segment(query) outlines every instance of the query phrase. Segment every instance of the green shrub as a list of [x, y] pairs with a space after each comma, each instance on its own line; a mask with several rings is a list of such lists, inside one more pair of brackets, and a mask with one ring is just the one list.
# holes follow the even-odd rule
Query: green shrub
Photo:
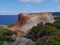
[[9, 41], [9, 42], [14, 40], [11, 38], [13, 37], [11, 37], [13, 33], [7, 29], [0, 28], [0, 45], [1, 45], [5, 42], [3, 41]]
[[[59, 21], [56, 21], [56, 22], [52, 24], [50, 23], [46, 23], [45, 25], [41, 25], [39, 24], [38, 26], [34, 26], [31, 30], [27, 35], [26, 37], [31, 39], [36, 42], [36, 45], [60, 45], [60, 25], [59, 27], [60, 23]], [[60, 18], [59, 19], [60, 21]], [[56, 20], [57, 20], [57, 19], [56, 18]]]

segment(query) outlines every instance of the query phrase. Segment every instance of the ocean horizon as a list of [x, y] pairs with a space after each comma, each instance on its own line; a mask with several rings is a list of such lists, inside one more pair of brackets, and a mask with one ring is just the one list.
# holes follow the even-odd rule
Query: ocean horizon
[[5, 25], [17, 23], [16, 22], [18, 18], [18, 15], [0, 15], [0, 25]]

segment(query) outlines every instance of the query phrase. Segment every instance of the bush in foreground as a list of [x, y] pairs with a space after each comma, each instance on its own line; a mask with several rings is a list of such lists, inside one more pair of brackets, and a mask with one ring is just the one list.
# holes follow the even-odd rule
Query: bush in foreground
[[31, 30], [27, 35], [26, 37], [31, 39], [36, 42], [36, 45], [60, 45], [60, 18], [55, 18], [56, 20], [57, 21], [52, 24], [50, 23], [45, 23], [47, 24], [43, 25], [38, 24], [38, 26], [34, 26]]
[[11, 38], [13, 37], [11, 37], [13, 33], [7, 29], [0, 28], [0, 45], [1, 45], [5, 42], [3, 41], [9, 41], [9, 42], [14, 40]]

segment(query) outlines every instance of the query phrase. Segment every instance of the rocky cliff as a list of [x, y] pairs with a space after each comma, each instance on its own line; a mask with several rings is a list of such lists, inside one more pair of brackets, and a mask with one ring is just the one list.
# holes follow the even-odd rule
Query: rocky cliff
[[18, 22], [17, 20], [16, 24], [13, 24], [15, 25], [10, 28], [12, 28], [19, 32], [27, 33], [33, 26], [38, 26], [36, 25], [42, 22], [43, 24], [48, 23], [46, 22], [53, 23], [55, 21], [53, 15], [51, 13], [45, 12], [41, 12], [43, 13], [34, 13], [28, 14], [20, 13], [18, 16]]

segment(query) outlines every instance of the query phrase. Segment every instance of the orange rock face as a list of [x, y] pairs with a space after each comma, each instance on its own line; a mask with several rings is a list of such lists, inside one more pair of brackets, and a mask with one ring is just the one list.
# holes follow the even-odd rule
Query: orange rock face
[[22, 23], [23, 19], [28, 19], [34, 16], [35, 15], [31, 15], [29, 14], [25, 16], [21, 13], [18, 15], [18, 20], [14, 26], [12, 26], [12, 28], [16, 28]]
[[[18, 16], [18, 20], [17, 21], [11, 28], [15, 30], [14, 31], [18, 36], [20, 32], [21, 35], [21, 33], [25, 33], [29, 31], [32, 27], [37, 25], [38, 23], [43, 22], [43, 24], [48, 23], [46, 22], [53, 23], [55, 21], [54, 18], [51, 13], [45, 12], [41, 12], [43, 13], [37, 13], [25, 14], [20, 13]], [[24, 21], [25, 21], [25, 22], [24, 23]], [[22, 26], [21, 27], [21, 25], [22, 25]]]
[[22, 13], [18, 15], [18, 21], [16, 23], [12, 28], [15, 28], [19, 26], [22, 22], [23, 18], [23, 14]]
[[[22, 23], [24, 19], [29, 19], [35, 17], [33, 16], [38, 16], [40, 20], [46, 20], [44, 19], [51, 16], [48, 16], [53, 14], [47, 12], [43, 12], [41, 13], [37, 13], [25, 14], [25, 15], [21, 13], [18, 15], [18, 20], [14, 26], [11, 27], [13, 28], [17, 28], [20, 24], [21, 26], [21, 22]], [[51, 20], [53, 21], [52, 18]], [[47, 15], [47, 16], [46, 17], [46, 15]], [[48, 20], [48, 19], [47, 18], [47, 20]]]

